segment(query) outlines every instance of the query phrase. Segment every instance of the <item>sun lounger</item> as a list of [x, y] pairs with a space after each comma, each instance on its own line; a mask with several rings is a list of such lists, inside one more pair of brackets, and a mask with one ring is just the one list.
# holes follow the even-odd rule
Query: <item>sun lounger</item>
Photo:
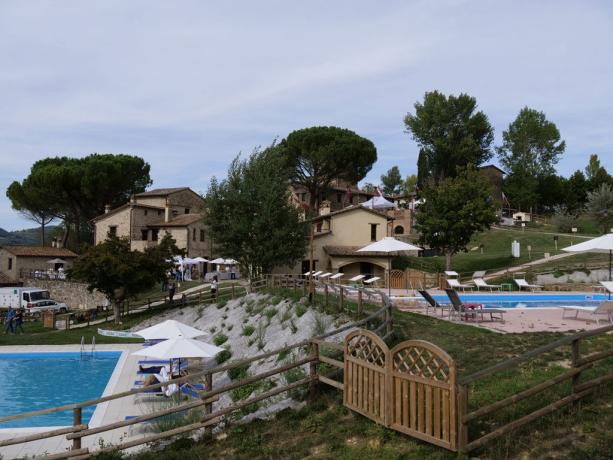
[[342, 273], [337, 273], [331, 276], [330, 276], [329, 280], [334, 280], [334, 281], [338, 280], [344, 276], [344, 274]]
[[445, 289], [445, 290], [451, 302], [452, 308], [450, 311], [452, 315], [457, 317], [461, 321], [463, 317], [467, 322], [472, 316], [478, 323], [480, 315], [483, 322], [484, 315], [489, 314], [491, 321], [498, 320], [504, 322], [504, 318], [503, 316], [506, 311], [501, 309], [491, 308], [484, 308], [480, 305], [477, 305], [472, 308], [462, 302], [457, 292], [452, 289]]
[[315, 273], [315, 271], [308, 271], [306, 272], [302, 275], [307, 276], [308, 276], [312, 274], [313, 273]]
[[317, 277], [323, 273], [325, 272], [322, 271], [317, 271], [312, 274], [313, 277]]
[[481, 288], [488, 289], [492, 291], [495, 289], [499, 290], [501, 289], [501, 285], [491, 285], [486, 282], [483, 278], [474, 278], [473, 281], [479, 291]]
[[464, 290], [469, 289], [473, 290], [474, 286], [466, 284], [462, 284], [456, 279], [447, 279], [447, 282], [449, 286], [453, 289], [460, 289]]
[[524, 279], [514, 279], [515, 283], [516, 283], [520, 290], [520, 291], [525, 288], [532, 291], [541, 289], [543, 287], [542, 285], [538, 285], [530, 284]]
[[322, 279], [324, 279], [329, 277], [333, 274], [331, 272], [328, 272], [324, 273], [320, 275], [319, 276], [320, 281]]
[[426, 290], [418, 290], [419, 294], [427, 301], [426, 308], [426, 314], [429, 315], [429, 310], [431, 307], [436, 315], [437, 309], [440, 309], [442, 318], [446, 309], [449, 316], [449, 311], [451, 307], [449, 304], [441, 304], [436, 301]]
[[453, 277], [458, 278], [459, 276], [459, 274], [455, 271], [444, 271], [445, 275], [449, 278], [449, 277]]
[[351, 278], [349, 280], [350, 282], [354, 282], [355, 283], [363, 280], [366, 276], [367, 275], [358, 275]]
[[[587, 312], [594, 316], [600, 315], [601, 316], [606, 316], [606, 320], [613, 324], [613, 301], [603, 301], [599, 306], [595, 307], [567, 306], [560, 307], [563, 309], [563, 319], [578, 319], [578, 314], [581, 312]], [[574, 316], [567, 316], [566, 313], [569, 312], [574, 312]], [[602, 318], [596, 318], [597, 325], [599, 324]]]
[[371, 285], [381, 279], [380, 277], [375, 277], [377, 276], [373, 277], [363, 281], [364, 284]]

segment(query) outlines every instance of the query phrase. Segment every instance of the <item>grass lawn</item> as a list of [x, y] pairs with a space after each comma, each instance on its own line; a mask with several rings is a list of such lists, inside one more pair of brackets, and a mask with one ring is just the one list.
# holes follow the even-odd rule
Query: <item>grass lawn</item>
[[[469, 252], [456, 254], [452, 260], [452, 268], [460, 273], [471, 274], [478, 270], [493, 270], [521, 264], [544, 257], [544, 252], [553, 255], [562, 253], [561, 249], [585, 240], [569, 236], [558, 236], [558, 251], [556, 249], [553, 235], [536, 231], [506, 230], [492, 229], [486, 232], [476, 235], [468, 246]], [[407, 258], [409, 267], [420, 268], [430, 271], [444, 270], [445, 258], [441, 256], [424, 258]], [[604, 259], [599, 255], [594, 254], [571, 256], [563, 263], [569, 263], [577, 257], [579, 261]], [[521, 252], [521, 258], [515, 258], [511, 257], [511, 245], [514, 240], [520, 242]], [[483, 245], [483, 254], [481, 254], [480, 245]], [[531, 246], [531, 253], [528, 252], [528, 246]]]
[[[161, 452], [147, 452], [134, 457], [139, 460], [201, 458], [226, 459], [276, 458], [293, 459], [309, 458], [328, 459], [457, 459], [453, 453], [380, 426], [343, 407], [341, 392], [322, 385], [319, 396], [300, 410], [284, 410], [268, 421], [256, 421], [230, 428], [219, 441], [204, 440], [197, 442], [181, 438]], [[610, 459], [613, 442], [613, 385], [609, 384], [579, 403], [556, 412], [494, 441], [472, 453], [473, 458], [502, 459], [528, 458], [549, 459]], [[501, 334], [470, 326], [445, 322], [415, 314], [395, 311], [394, 316], [396, 341], [414, 338], [429, 340], [447, 351], [458, 363], [460, 375], [465, 375], [560, 338], [564, 334], [547, 332], [512, 334]], [[569, 346], [541, 356], [517, 368], [497, 374], [472, 386], [470, 390], [470, 410], [504, 398], [566, 370], [570, 357]], [[541, 407], [570, 391], [568, 381], [476, 422], [469, 427], [471, 439]], [[612, 335], [586, 341], [582, 347], [583, 354], [610, 349], [613, 345]], [[600, 373], [613, 371], [613, 359], [609, 358], [598, 366]], [[581, 380], [587, 380], [598, 374], [593, 368]]]

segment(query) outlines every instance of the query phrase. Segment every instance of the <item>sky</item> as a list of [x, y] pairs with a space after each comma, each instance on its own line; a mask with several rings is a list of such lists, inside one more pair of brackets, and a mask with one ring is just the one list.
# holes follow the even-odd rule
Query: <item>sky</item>
[[34, 161], [51, 156], [84, 156], [91, 153], [122, 153], [142, 156], [150, 165], [154, 187], [187, 186], [204, 193], [212, 176], [223, 177], [231, 159], [304, 127], [331, 125], [347, 128], [375, 142], [379, 157], [365, 181], [379, 183], [380, 175], [396, 164], [404, 175], [415, 173], [418, 147], [405, 130], [403, 118], [427, 92], [436, 89], [447, 94], [467, 93], [475, 97], [496, 131], [496, 143], [524, 105], [544, 112], [558, 127], [567, 146], [557, 171], [565, 176], [586, 166], [590, 154], [598, 154], [604, 167], [613, 172], [613, 3], [606, 1], [325, 1], [187, 1], [39, 1], [1, 0], [0, 9], [0, 228], [11, 230], [35, 226], [13, 210], [4, 192], [11, 181], [24, 179]]

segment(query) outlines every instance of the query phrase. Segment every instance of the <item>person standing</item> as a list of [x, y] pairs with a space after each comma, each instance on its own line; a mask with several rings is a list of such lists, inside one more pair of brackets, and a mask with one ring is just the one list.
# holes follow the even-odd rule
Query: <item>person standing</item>
[[14, 334], [14, 325], [15, 311], [10, 305], [5, 316], [5, 334], [9, 332]]
[[15, 322], [14, 333], [17, 333], [18, 330], [22, 331], [19, 333], [21, 334], [25, 332], [23, 328], [24, 313], [23, 309], [20, 309], [16, 312], [15, 317]]
[[176, 289], [176, 285], [174, 281], [171, 281], [169, 285], [168, 291], [169, 297], [169, 303], [172, 304]]
[[218, 279], [216, 275], [214, 275], [212, 280], [211, 283], [211, 295], [213, 298], [217, 298], [218, 283]]

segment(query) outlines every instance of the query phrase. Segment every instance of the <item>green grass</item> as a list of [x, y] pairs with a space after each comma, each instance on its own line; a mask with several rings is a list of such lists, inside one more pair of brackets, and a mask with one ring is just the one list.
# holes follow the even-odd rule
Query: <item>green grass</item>
[[[273, 458], [296, 459], [307, 458], [330, 459], [455, 459], [456, 454], [380, 426], [342, 406], [342, 393], [322, 385], [319, 396], [300, 410], [283, 410], [272, 419], [231, 427], [226, 438], [216, 441], [205, 440], [192, 444], [172, 446], [158, 453], [146, 453], [136, 457], [140, 460], [198, 458]], [[610, 447], [613, 443], [613, 385], [608, 384], [576, 405], [555, 412], [493, 441], [470, 455], [475, 458], [492, 459], [536, 458], [543, 459], [566, 458], [575, 459], [610, 458]], [[416, 314], [394, 311], [395, 343], [409, 338], [428, 340], [446, 350], [457, 362], [459, 375], [466, 375], [563, 337], [563, 333], [549, 332], [502, 334], [471, 326], [446, 322]], [[500, 400], [564, 371], [570, 357], [569, 346], [550, 352], [513, 369], [496, 374], [470, 387], [469, 410]], [[475, 439], [486, 432], [539, 408], [568, 393], [570, 384], [564, 383], [470, 424], [470, 438]], [[609, 335], [583, 342], [581, 352], [586, 354], [609, 349], [613, 346], [613, 337]], [[596, 368], [586, 371], [582, 381], [613, 371], [613, 358], [609, 358]]]
[[[544, 257], [544, 252], [553, 255], [561, 253], [561, 249], [585, 240], [570, 236], [559, 236], [557, 249], [552, 235], [546, 233], [530, 230], [503, 230], [493, 229], [486, 232], [476, 235], [468, 246], [469, 252], [456, 254], [452, 260], [452, 268], [461, 273], [471, 273], [478, 270], [495, 270], [521, 264]], [[399, 258], [394, 262], [394, 266], [400, 268], [409, 267], [418, 268], [433, 272], [442, 271], [445, 264], [445, 258], [441, 256], [422, 258], [407, 257]], [[521, 244], [521, 258], [515, 258], [511, 257], [511, 244], [515, 239]], [[483, 244], [483, 255], [478, 247]], [[528, 252], [527, 246], [531, 246], [531, 253]]]

